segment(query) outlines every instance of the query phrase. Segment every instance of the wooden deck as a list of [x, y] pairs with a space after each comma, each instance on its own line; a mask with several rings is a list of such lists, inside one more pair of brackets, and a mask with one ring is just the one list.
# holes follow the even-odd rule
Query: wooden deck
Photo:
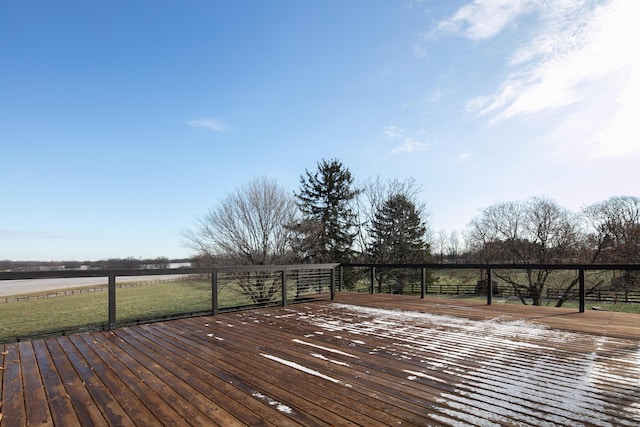
[[129, 425], [152, 426], [158, 425], [389, 426], [424, 425], [640, 426], [640, 316], [598, 311], [582, 313], [570, 310], [468, 302], [398, 296], [339, 293], [335, 302], [326, 301], [193, 318], [122, 328], [108, 332], [87, 333], [0, 345], [1, 426], [42, 425], [72, 426]]

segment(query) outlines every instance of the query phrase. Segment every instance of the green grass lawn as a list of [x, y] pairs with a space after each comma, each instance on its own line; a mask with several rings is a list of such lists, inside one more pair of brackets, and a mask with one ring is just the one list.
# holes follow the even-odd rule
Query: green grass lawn
[[[38, 336], [73, 331], [100, 329], [108, 326], [108, 293], [106, 289], [96, 290], [90, 286], [82, 292], [45, 298], [19, 299], [0, 304], [0, 342], [8, 342]], [[116, 288], [116, 324], [128, 324], [148, 320], [153, 320], [212, 311], [212, 293], [210, 279], [202, 280], [189, 279], [185, 280], [120, 287]], [[252, 300], [241, 292], [233, 282], [219, 283], [218, 306], [220, 310], [252, 306]], [[296, 296], [296, 283], [290, 280], [287, 287], [288, 298], [291, 302]], [[280, 290], [272, 301], [280, 301]]]
[[[71, 330], [99, 328], [108, 324], [108, 291], [85, 292], [49, 298], [19, 300], [0, 304], [0, 340], [12, 340], [16, 337], [26, 337]], [[211, 310], [211, 284], [207, 281], [184, 280], [182, 281], [118, 288], [116, 294], [117, 323], [126, 323], [142, 319], [160, 318], [174, 315]]]

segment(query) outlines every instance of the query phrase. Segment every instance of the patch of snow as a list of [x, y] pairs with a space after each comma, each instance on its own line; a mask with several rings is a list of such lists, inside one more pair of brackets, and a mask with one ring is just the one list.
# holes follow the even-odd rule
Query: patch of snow
[[339, 350], [327, 347], [322, 346], [304, 341], [297, 339], [292, 339], [292, 342], [309, 346], [327, 351], [333, 353], [338, 354], [352, 358], [360, 359], [357, 355], [353, 355]]
[[343, 383], [339, 380], [326, 375], [319, 372], [306, 367], [295, 362], [286, 360], [272, 355], [261, 353], [261, 356], [285, 365], [295, 369], [318, 377], [335, 383]]
[[259, 392], [254, 392], [253, 391], [252, 396], [257, 398], [260, 400], [264, 401], [270, 405], [271, 406], [275, 406], [278, 410], [279, 411], [284, 413], [291, 414], [294, 412], [290, 407], [279, 402]]
[[328, 361], [335, 364], [348, 367], [350, 366], [348, 363], [332, 359], [326, 357], [320, 354], [315, 353], [311, 353], [311, 356], [318, 358], [322, 360]]
[[439, 378], [426, 374], [422, 372], [418, 372], [409, 370], [403, 370], [403, 372], [410, 374], [414, 377], [414, 379], [418, 377], [432, 380], [438, 382], [442, 383], [446, 383], [447, 382]]
[[[606, 338], [595, 339], [580, 333], [555, 330], [522, 320], [512, 321], [498, 318], [484, 321], [415, 312], [378, 309], [341, 304], [333, 304], [348, 314], [315, 316], [313, 324], [326, 330], [354, 335], [367, 335], [391, 342], [391, 348], [375, 347], [369, 350], [368, 355], [384, 353], [404, 361], [413, 357], [431, 369], [437, 369], [457, 379], [456, 393], [446, 395], [446, 415], [476, 425], [493, 425], [510, 420], [520, 423], [540, 424], [540, 414], [552, 425], [559, 423], [573, 425], [596, 419], [603, 425], [637, 425], [640, 420], [640, 405], [634, 395], [640, 388], [640, 348], [630, 355], [628, 351], [616, 352]], [[589, 354], [576, 353], [570, 348], [573, 342], [583, 344], [585, 340], [592, 341], [593, 352]], [[492, 402], [491, 410], [483, 409], [482, 422], [475, 418], [477, 402]], [[620, 407], [611, 401], [619, 398], [628, 399], [631, 403], [626, 409], [625, 416], [619, 418]], [[613, 373], [607, 364], [614, 362], [625, 364], [625, 369]], [[412, 381], [418, 378], [416, 370], [404, 370]], [[477, 361], [478, 367], [470, 369], [469, 360]]]

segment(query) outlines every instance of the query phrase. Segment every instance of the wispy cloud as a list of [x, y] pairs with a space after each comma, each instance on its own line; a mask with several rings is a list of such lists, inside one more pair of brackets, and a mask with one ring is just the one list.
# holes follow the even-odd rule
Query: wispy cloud
[[219, 119], [201, 119], [197, 120], [192, 120], [187, 122], [188, 125], [192, 127], [204, 128], [218, 132], [222, 132], [227, 131], [228, 127], [227, 123]]
[[408, 137], [409, 138], [405, 138], [402, 144], [395, 147], [391, 151], [392, 154], [403, 153], [410, 153], [422, 151], [425, 151], [429, 149], [429, 144], [425, 142], [421, 142], [417, 141], [412, 138]]
[[471, 154], [466, 152], [464, 153], [459, 154], [456, 160], [457, 163], [461, 163], [466, 161], [470, 159], [471, 158]]
[[35, 231], [13, 230], [0, 229], [0, 240], [25, 240], [54, 239], [59, 239], [63, 237], [53, 233], [44, 231]]
[[409, 132], [405, 129], [391, 125], [385, 128], [384, 133], [386, 136], [397, 143], [399, 141], [400, 143], [390, 150], [392, 154], [417, 152], [421, 151], [425, 151], [430, 148], [430, 144], [426, 142], [416, 140], [416, 136], [421, 136], [424, 132], [420, 131], [414, 136], [409, 135]]
[[452, 34], [459, 34], [474, 40], [480, 40], [489, 38], [499, 33], [516, 18], [526, 13], [533, 11], [540, 2], [536, 0], [474, 0], [474, 1], [460, 8], [449, 18], [439, 22], [435, 31], [432, 35], [445, 33]]
[[[589, 139], [580, 144], [590, 146], [595, 156], [612, 156], [640, 152], [640, 146], [637, 142], [640, 99], [640, 52], [631, 41], [640, 37], [640, 31], [636, 17], [640, 15], [640, 2], [632, 0], [577, 1], [555, 0], [544, 2], [497, 0], [477, 0], [459, 9], [452, 17], [438, 24], [439, 30], [478, 40], [489, 38], [497, 34], [524, 13], [533, 13], [537, 15], [538, 24], [525, 43], [517, 47], [504, 62], [510, 72], [493, 93], [472, 98], [467, 102], [467, 111], [480, 116], [487, 116], [492, 124], [515, 117], [570, 108], [572, 122], [587, 123]], [[555, 130], [554, 134], [568, 134], [563, 130]], [[559, 127], [567, 126], [564, 121]]]

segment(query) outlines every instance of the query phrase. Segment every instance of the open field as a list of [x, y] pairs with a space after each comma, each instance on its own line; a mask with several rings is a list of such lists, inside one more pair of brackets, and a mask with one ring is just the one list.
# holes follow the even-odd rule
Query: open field
[[400, 295], [339, 292], [335, 302], [323, 301], [184, 319], [0, 345], [0, 376], [3, 425], [44, 424], [53, 425], [254, 425], [277, 426], [471, 426], [636, 426], [640, 424], [640, 323], [636, 315], [595, 311], [579, 313], [574, 310], [485, 304], [466, 300], [424, 299]]
[[[8, 342], [38, 336], [104, 328], [108, 323], [108, 293], [105, 287], [98, 288], [89, 287], [63, 293], [58, 293], [53, 297], [39, 298], [44, 294], [29, 294], [21, 296], [15, 296], [7, 302], [0, 303], [0, 342]], [[121, 325], [206, 313], [212, 311], [212, 291], [210, 279], [204, 280], [191, 278], [172, 282], [144, 282], [136, 286], [126, 285], [116, 291], [117, 323]], [[219, 287], [218, 304], [220, 310], [249, 307], [253, 304], [250, 298], [240, 292], [239, 288], [231, 283], [221, 283]], [[288, 284], [289, 295], [295, 298], [296, 292], [296, 283], [291, 280]]]
[[[107, 277], [82, 277], [78, 278], [60, 278], [38, 279], [4, 280], [0, 281], [0, 297], [8, 297], [17, 295], [38, 294], [45, 294], [49, 292], [65, 290], [72, 290], [80, 288], [95, 287], [106, 286], [108, 281]], [[184, 276], [182, 275], [169, 275], [157, 276], [151, 275], [149, 276], [120, 276], [117, 280], [117, 284], [176, 280]]]

